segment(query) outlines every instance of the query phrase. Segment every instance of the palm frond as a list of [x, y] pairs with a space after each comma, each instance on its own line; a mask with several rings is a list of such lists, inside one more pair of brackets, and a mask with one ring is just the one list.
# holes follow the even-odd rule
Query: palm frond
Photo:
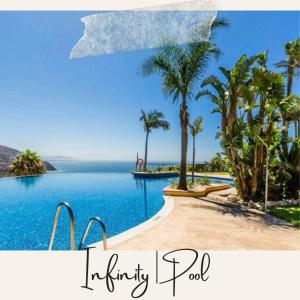
[[201, 116], [198, 116], [194, 121], [194, 122], [189, 124], [190, 132], [192, 136], [196, 136], [199, 133], [203, 131], [202, 123], [203, 119]]
[[225, 29], [230, 27], [231, 26], [230, 22], [226, 19], [227, 18], [223, 16], [219, 16], [215, 18], [216, 19], [212, 22], [211, 29], [210, 38], [213, 40], [216, 36], [217, 32], [221, 29]]
[[165, 130], [169, 129], [170, 125], [169, 124], [165, 119], [164, 121], [164, 115], [163, 113], [156, 110], [151, 110], [148, 112], [147, 113], [142, 110], [141, 109], [141, 114], [140, 121], [142, 121], [145, 132], [151, 132], [152, 129], [161, 128], [164, 130]]

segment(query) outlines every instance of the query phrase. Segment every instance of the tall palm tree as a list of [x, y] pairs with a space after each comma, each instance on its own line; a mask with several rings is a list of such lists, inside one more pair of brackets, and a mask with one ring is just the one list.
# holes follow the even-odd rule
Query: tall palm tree
[[43, 165], [43, 162], [37, 154], [38, 153], [29, 150], [25, 150], [27, 151], [22, 152], [11, 162], [10, 167], [10, 172], [15, 175], [18, 176], [36, 175], [45, 173], [47, 171], [46, 170]]
[[162, 128], [164, 130], [168, 130], [170, 126], [169, 127], [169, 123], [165, 120], [164, 119], [164, 115], [163, 113], [156, 110], [150, 111], [147, 114], [146, 112], [142, 110], [141, 113], [140, 119], [143, 123], [144, 131], [146, 132], [145, 153], [143, 170], [146, 171], [147, 169], [147, 164], [148, 144], [148, 139], [152, 129]]
[[284, 69], [283, 76], [284, 74], [287, 78], [287, 91], [286, 89], [287, 96], [291, 95], [292, 91], [293, 81], [294, 77], [295, 77], [299, 76], [300, 64], [300, 38], [296, 39], [296, 40], [289, 42], [285, 44], [285, 53], [287, 57], [287, 59], [281, 61], [276, 64], [277, 67]]
[[[276, 64], [275, 65], [280, 68], [284, 68], [283, 75], [287, 78], [286, 89], [286, 95], [287, 97], [291, 96], [292, 93], [293, 81], [295, 77], [299, 77], [300, 72], [300, 38], [296, 39], [296, 40], [289, 42], [285, 44], [285, 52], [287, 59], [281, 61]], [[299, 137], [300, 133], [300, 131], [299, 120], [295, 120], [295, 137]], [[284, 116], [284, 126], [288, 127], [288, 122], [289, 116]], [[288, 150], [287, 144], [286, 147], [285, 151], [287, 152]]]
[[[180, 176], [178, 185], [178, 189], [187, 190], [186, 177], [186, 164], [187, 158], [188, 136], [189, 113], [188, 112], [188, 100], [192, 98], [195, 86], [204, 73], [208, 65], [209, 60], [213, 57], [217, 58], [221, 52], [211, 40], [196, 42], [195, 40], [185, 45], [168, 45], [162, 48], [158, 53], [153, 55], [144, 62], [141, 69], [143, 75], [148, 76], [157, 73], [163, 78], [163, 90], [166, 95], [171, 97], [174, 103], [180, 102], [180, 112], [179, 112], [181, 131], [181, 161]], [[216, 29], [228, 26], [228, 24], [224, 19], [218, 18], [213, 22], [211, 29], [211, 39], [214, 35]]]
[[194, 180], [195, 162], [195, 141], [196, 135], [203, 131], [202, 124], [202, 116], [201, 118], [200, 116], [196, 118], [193, 123], [189, 124], [190, 132], [192, 136], [193, 140], [193, 150], [192, 167], [192, 181], [194, 184]]

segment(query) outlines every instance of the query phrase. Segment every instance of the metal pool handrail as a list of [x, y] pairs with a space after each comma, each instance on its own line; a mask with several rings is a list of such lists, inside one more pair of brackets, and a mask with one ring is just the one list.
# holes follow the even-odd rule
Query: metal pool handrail
[[70, 219], [70, 246], [71, 250], [75, 250], [75, 233], [74, 216], [73, 212], [68, 202], [62, 202], [58, 204], [56, 208], [56, 211], [52, 228], [50, 240], [48, 250], [52, 250], [54, 240], [55, 236], [56, 230], [57, 225], [61, 207], [65, 207], [67, 209]]
[[80, 242], [78, 249], [81, 250], [84, 242], [91, 226], [91, 224], [95, 221], [99, 223], [101, 227], [102, 231], [103, 241], [103, 246], [104, 250], [107, 250], [107, 239], [106, 228], [104, 223], [100, 218], [95, 216], [95, 217], [90, 218], [86, 227], [83, 235]]

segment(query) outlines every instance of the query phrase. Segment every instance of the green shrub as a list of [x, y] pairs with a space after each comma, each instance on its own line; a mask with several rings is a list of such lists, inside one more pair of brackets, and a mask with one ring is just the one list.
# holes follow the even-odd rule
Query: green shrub
[[208, 177], [207, 176], [203, 176], [205, 177], [199, 178], [196, 182], [197, 184], [202, 185], [210, 185], [210, 181]]
[[176, 187], [177, 189], [178, 184], [178, 180], [171, 180], [170, 183], [170, 187], [175, 189]]
[[186, 168], [187, 172], [191, 172], [192, 170], [192, 165], [187, 165]]
[[194, 186], [194, 184], [191, 179], [188, 179], [187, 182], [187, 187], [189, 188], [193, 188]]
[[268, 209], [268, 211], [269, 213], [278, 217], [292, 224], [300, 229], [300, 207], [298, 206], [288, 206], [284, 207], [272, 207]]

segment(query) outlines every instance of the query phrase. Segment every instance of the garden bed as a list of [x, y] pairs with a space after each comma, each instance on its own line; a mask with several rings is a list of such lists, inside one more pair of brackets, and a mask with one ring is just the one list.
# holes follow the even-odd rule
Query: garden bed
[[271, 207], [268, 209], [268, 213], [284, 220], [290, 223], [299, 228], [300, 228], [300, 207], [298, 206], [290, 206], [282, 207], [276, 206], [278, 207]]
[[172, 185], [167, 186], [164, 190], [163, 189], [164, 195], [171, 196], [192, 197], [201, 197], [205, 196], [209, 193], [214, 191], [218, 191], [228, 189], [230, 188], [230, 185], [226, 184], [220, 184], [200, 185], [196, 184], [192, 187], [189, 187], [188, 190], [182, 190], [178, 189]]

